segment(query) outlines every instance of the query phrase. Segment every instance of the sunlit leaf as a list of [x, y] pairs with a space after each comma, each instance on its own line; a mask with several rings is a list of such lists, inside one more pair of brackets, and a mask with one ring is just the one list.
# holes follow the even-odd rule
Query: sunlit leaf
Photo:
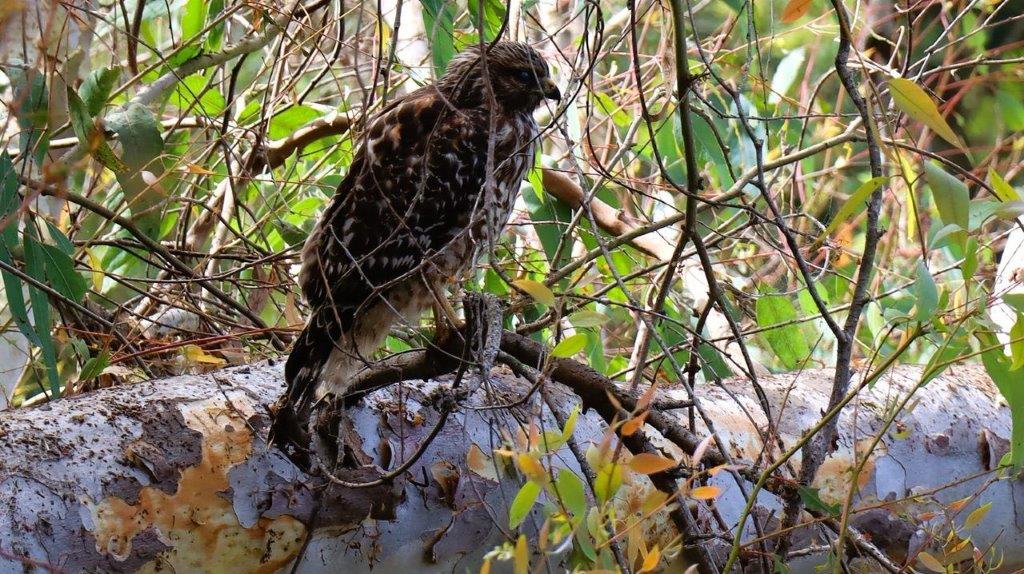
[[690, 498], [698, 500], [713, 500], [722, 494], [722, 487], [711, 485], [705, 485], [692, 489], [689, 494]]
[[809, 10], [813, 0], [789, 0], [783, 10], [780, 16], [780, 21], [783, 23], [792, 23], [805, 15]]
[[992, 502], [988, 502], [983, 504], [971, 512], [966, 519], [963, 526], [966, 529], [972, 529], [982, 522], [992, 507]]
[[667, 470], [675, 467], [679, 464], [672, 459], [651, 453], [639, 453], [631, 458], [628, 465], [632, 471], [642, 474], [653, 474]]
[[586, 511], [586, 498], [583, 484], [577, 476], [571, 471], [567, 469], [561, 469], [554, 484], [554, 488], [558, 498], [568, 511], [575, 516], [583, 516]]
[[989, 183], [997, 197], [1004, 202], [1008, 202], [1021, 201], [1022, 199], [1018, 192], [997, 172], [990, 167], [988, 174]]
[[226, 364], [225, 359], [206, 352], [203, 348], [193, 344], [183, 346], [182, 351], [187, 361], [196, 364], [204, 364], [218, 366]]
[[623, 436], [630, 436], [632, 435], [642, 428], [645, 423], [648, 413], [649, 412], [645, 411], [625, 421], [620, 430], [620, 434]]
[[524, 453], [518, 455], [516, 459], [519, 469], [528, 479], [542, 483], [546, 481], [547, 475], [542, 465], [533, 455]]
[[640, 568], [639, 573], [653, 572], [657, 567], [661, 557], [661, 553], [657, 544], [655, 544], [648, 552], [643, 561]]
[[555, 297], [551, 290], [544, 284], [530, 279], [520, 279], [512, 282], [514, 286], [530, 295], [536, 301], [547, 306], [553, 306], [555, 303]]
[[758, 327], [767, 327], [781, 325], [764, 331], [764, 337], [782, 364], [788, 369], [795, 369], [810, 355], [810, 349], [799, 326], [792, 323], [798, 316], [796, 310], [788, 297], [781, 295], [763, 295], [757, 299], [755, 309]]
[[946, 570], [942, 563], [928, 552], [922, 551], [917, 556], [917, 561], [926, 568], [934, 572], [944, 573]]
[[903, 78], [893, 78], [889, 80], [890, 91], [896, 106], [912, 118], [928, 127], [948, 142], [962, 149], [963, 145], [959, 138], [941, 115], [935, 103], [929, 95], [913, 81]]
[[560, 341], [551, 351], [551, 355], [555, 357], [564, 358], [570, 357], [583, 350], [587, 343], [588, 339], [586, 334], [582, 333], [577, 333]]
[[513, 529], [517, 528], [523, 521], [529, 513], [533, 506], [541, 490], [541, 486], [533, 481], [527, 481], [520, 489], [514, 498], [510, 506], [509, 513], [509, 527]]
[[605, 465], [598, 471], [594, 481], [594, 491], [599, 503], [604, 503], [610, 500], [618, 491], [622, 484], [622, 466], [613, 462]]
[[843, 224], [847, 224], [853, 219], [854, 215], [865, 209], [872, 194], [880, 187], [888, 181], [888, 177], [883, 176], [870, 179], [859, 186], [850, 196], [842, 206], [835, 214], [825, 230], [821, 235], [819, 242], [832, 235], [839, 226]]

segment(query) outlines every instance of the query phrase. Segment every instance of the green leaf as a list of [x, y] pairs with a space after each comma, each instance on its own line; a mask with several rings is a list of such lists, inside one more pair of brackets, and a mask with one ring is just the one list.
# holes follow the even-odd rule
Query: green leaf
[[84, 382], [94, 379], [99, 376], [106, 367], [109, 366], [110, 356], [109, 351], [104, 351], [98, 355], [89, 359], [83, 366], [79, 374], [79, 380]]
[[959, 148], [965, 149], [959, 138], [941, 115], [936, 105], [924, 90], [912, 81], [904, 78], [892, 78], [889, 83], [890, 91], [896, 106], [912, 118], [928, 127], [948, 142]]
[[1011, 370], [1017, 370], [1024, 366], [1024, 314], [1018, 311], [1016, 314], [1016, 320], [1009, 334], [1010, 339], [1009, 344], [1011, 355]]
[[1002, 296], [1003, 302], [1005, 303], [1019, 313], [1024, 313], [1024, 293], [1007, 293]]
[[979, 260], [978, 258], [980, 249], [976, 238], [970, 237], [967, 242], [965, 247], [964, 260], [960, 265], [962, 278], [966, 281], [970, 281], [974, 276], [979, 266]]
[[805, 486], [798, 486], [798, 493], [805, 507], [809, 510], [824, 513], [833, 517], [839, 517], [842, 508], [840, 504], [826, 504], [820, 497], [819, 489]]
[[[810, 350], [801, 330], [797, 324], [790, 324], [784, 326], [772, 328], [765, 332], [764, 336], [783, 365], [790, 370], [797, 368], [810, 354]], [[798, 316], [797, 312], [790, 300], [786, 296], [778, 295], [764, 295], [758, 298], [755, 309], [758, 327], [767, 327], [795, 320]]]
[[870, 179], [862, 184], [854, 191], [843, 205], [836, 213], [825, 230], [822, 234], [818, 241], [822, 242], [833, 234], [839, 225], [850, 222], [856, 214], [865, 209], [868, 201], [873, 193], [888, 181], [888, 177], [883, 176]]
[[205, 0], [187, 0], [181, 14], [180, 27], [181, 25], [181, 40], [186, 43], [198, 35], [204, 26], [206, 19], [208, 7], [208, 2]]
[[931, 274], [923, 262], [919, 261], [917, 267], [917, 276], [915, 284], [916, 307], [915, 320], [923, 322], [929, 322], [936, 308], [938, 301], [938, 291]]
[[310, 122], [323, 116], [321, 112], [309, 106], [301, 105], [294, 105], [275, 115], [270, 119], [268, 127], [268, 134], [271, 139], [282, 139], [292, 134], [299, 128]]
[[148, 172], [158, 179], [164, 170], [162, 163], [159, 159], [163, 153], [164, 144], [157, 119], [147, 107], [131, 102], [127, 107], [122, 108], [110, 114], [107, 121], [108, 127], [117, 133], [123, 152], [125, 164], [131, 169], [126, 173], [118, 174], [118, 180], [124, 193], [126, 202], [134, 215], [141, 230], [150, 237], [158, 238], [162, 215], [159, 208], [165, 198], [160, 186], [147, 183], [143, 178], [143, 172]]
[[570, 322], [577, 328], [593, 328], [602, 326], [609, 321], [609, 317], [602, 313], [595, 311], [583, 310], [573, 314], [569, 318]]
[[62, 295], [75, 302], [81, 303], [88, 289], [86, 281], [74, 268], [73, 260], [58, 247], [45, 244], [41, 244], [41, 252], [45, 259], [45, 274], [50, 286]]
[[455, 6], [450, 2], [443, 0], [419, 0], [423, 10], [422, 15], [424, 23], [424, 27], [429, 43], [436, 76], [442, 75], [448, 63], [456, 53], [454, 39]]
[[930, 162], [924, 162], [925, 179], [932, 191], [933, 197], [941, 219], [946, 224], [956, 224], [964, 230], [970, 229], [970, 201], [968, 189], [966, 185], [939, 167]]
[[603, 504], [615, 496], [622, 484], [622, 465], [613, 462], [605, 465], [597, 472], [594, 483], [594, 491], [599, 503]]
[[577, 333], [560, 341], [551, 351], [551, 355], [555, 357], [562, 358], [571, 357], [585, 348], [588, 339], [586, 334], [582, 333]]
[[187, 77], [178, 83], [170, 99], [171, 104], [182, 110], [190, 110], [194, 113], [201, 114], [208, 117], [216, 117], [221, 115], [227, 106], [224, 98], [215, 86], [207, 89], [207, 78], [198, 73]]
[[1012, 427], [1011, 431], [1010, 464], [1016, 469], [1020, 469], [1024, 464], [1024, 387], [1021, 383], [1024, 378], [1024, 369], [1019, 368], [1014, 369], [1010, 358], [1005, 355], [1003, 348], [996, 336], [991, 331], [977, 330], [975, 335], [984, 347], [989, 349], [981, 354], [982, 361], [989, 375], [1006, 401], [1010, 409]]
[[[552, 270], [561, 267], [569, 262], [575, 241], [574, 237], [563, 233], [572, 218], [572, 210], [562, 202], [549, 200], [545, 194], [540, 169], [531, 169], [529, 173], [529, 187], [523, 190], [522, 197], [527, 207], [533, 226], [540, 240], [546, 257]], [[559, 245], [563, 247], [558, 254]]]
[[509, 511], [509, 527], [513, 529], [517, 528], [525, 519], [529, 512], [532, 508], [541, 490], [541, 486], [533, 481], [527, 481], [519, 490], [512, 502]]
[[469, 0], [467, 4], [471, 22], [474, 28], [479, 28], [478, 23], [482, 14], [482, 20], [484, 37], [485, 41], [490, 42], [496, 38], [500, 30], [504, 20], [507, 9], [506, 3], [499, 0]]
[[92, 71], [88, 77], [83, 83], [80, 89], [81, 98], [85, 105], [85, 109], [89, 116], [94, 117], [100, 114], [120, 76], [120, 69], [114, 68], [101, 68]]
[[[51, 396], [57, 398], [60, 394], [60, 382], [56, 362], [56, 352], [52, 336], [52, 324], [50, 303], [46, 293], [35, 287], [28, 286], [34, 322], [34, 328], [39, 344], [50, 386]], [[43, 283], [47, 280], [45, 272], [45, 256], [42, 251], [42, 245], [34, 239], [30, 228], [26, 228], [23, 234], [23, 244], [25, 263], [25, 270], [27, 275]]]
[[[223, 36], [225, 25], [223, 20], [212, 27], [206, 37], [205, 45], [210, 52], [216, 52], [221, 50], [223, 41]], [[219, 17], [224, 7], [224, 0], [211, 0], [208, 4], [208, 20], [213, 21]]]
[[1000, 201], [1006, 202], [1021, 201], [1022, 199], [1018, 192], [999, 174], [990, 167], [988, 175], [989, 182], [995, 194]]
[[933, 249], [941, 248], [949, 244], [952, 238], [960, 241], [965, 237], [965, 230], [958, 225], [954, 224], [946, 224], [936, 230], [931, 239], [930, 246]]
[[558, 499], [568, 511], [572, 513], [574, 517], [583, 517], [586, 512], [586, 501], [584, 487], [581, 481], [572, 471], [563, 468], [559, 472], [556, 480], [554, 484], [554, 489]]
[[[0, 219], [3, 226], [0, 230], [0, 260], [11, 267], [15, 267], [12, 251], [19, 242], [17, 209], [20, 205], [20, 199], [17, 193], [18, 185], [17, 174], [14, 169], [12, 161], [6, 151], [0, 151]], [[24, 286], [21, 279], [8, 271], [3, 271], [1, 274], [8, 308], [19, 330], [32, 345], [40, 346], [40, 341], [29, 320], [24, 294]]]
[[71, 126], [80, 144], [93, 158], [106, 167], [116, 173], [125, 171], [129, 168], [114, 153], [107, 142], [105, 135], [96, 128], [91, 117], [86, 109], [85, 104], [72, 88], [68, 86], [67, 91], [69, 115]]
[[49, 97], [44, 75], [39, 71], [31, 69], [25, 70], [18, 67], [5, 68], [14, 92], [13, 101], [19, 103], [13, 111], [21, 131], [19, 138], [19, 149], [22, 154], [30, 154], [36, 163], [41, 163], [48, 149], [49, 139], [47, 132], [49, 117]]

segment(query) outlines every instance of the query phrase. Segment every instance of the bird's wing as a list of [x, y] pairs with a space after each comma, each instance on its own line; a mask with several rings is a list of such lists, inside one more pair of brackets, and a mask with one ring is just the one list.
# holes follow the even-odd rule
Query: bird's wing
[[465, 227], [484, 182], [484, 166], [479, 156], [486, 150], [486, 136], [474, 118], [449, 107], [435, 90], [427, 90], [415, 93], [387, 110], [370, 123], [350, 170], [316, 229], [313, 245], [304, 252], [302, 289], [312, 308], [329, 305], [339, 312], [344, 328], [348, 328], [354, 312], [380, 289], [418, 269], [428, 255], [440, 249]]

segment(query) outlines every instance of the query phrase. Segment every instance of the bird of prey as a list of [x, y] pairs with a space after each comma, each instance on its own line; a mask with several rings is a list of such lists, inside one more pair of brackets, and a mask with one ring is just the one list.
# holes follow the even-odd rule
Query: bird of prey
[[327, 395], [343, 396], [353, 376], [365, 367], [392, 327], [401, 320], [415, 323], [436, 297], [481, 255], [489, 252], [508, 220], [518, 189], [534, 161], [539, 131], [532, 112], [546, 99], [561, 99], [545, 60], [527, 44], [504, 41], [466, 49], [454, 57], [438, 80], [390, 103], [368, 122], [350, 169], [304, 246], [298, 284], [312, 311], [288, 358], [285, 371], [288, 388], [274, 425], [280, 428], [283, 418], [304, 424], [314, 403]]

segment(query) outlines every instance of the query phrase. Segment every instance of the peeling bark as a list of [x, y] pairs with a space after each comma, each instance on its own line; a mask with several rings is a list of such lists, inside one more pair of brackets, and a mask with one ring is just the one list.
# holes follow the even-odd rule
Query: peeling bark
[[[539, 398], [508, 410], [458, 410], [409, 473], [390, 485], [348, 490], [304, 474], [279, 452], [266, 446], [267, 410], [283, 390], [280, 366], [261, 364], [199, 376], [184, 376], [99, 391], [35, 408], [0, 413], [0, 572], [277, 572], [335, 572], [342, 564], [347, 572], [443, 572], [475, 570], [484, 553], [508, 538], [506, 510], [521, 482], [498, 460], [488, 459], [494, 468], [467, 467], [467, 454], [473, 443], [488, 454], [531, 418], [550, 428], [558, 423]], [[816, 483], [826, 503], [840, 501], [850, 487], [855, 455], [867, 458], [851, 523], [898, 563], [914, 556], [947, 517], [939, 509], [971, 494], [954, 519], [957, 524], [982, 503], [994, 503], [984, 520], [968, 532], [978, 547], [992, 546], [1005, 554], [1005, 570], [1024, 565], [1020, 483], [1014, 479], [997, 480], [992, 468], [1007, 449], [1010, 419], [992, 383], [977, 366], [959, 366], [916, 391], [917, 407], [901, 414], [874, 452], [863, 451], [895, 400], [915, 387], [920, 370], [901, 366], [866, 390], [841, 416], [838, 450], [824, 462]], [[373, 480], [408, 457], [436, 422], [443, 381], [396, 385], [369, 395], [347, 411], [346, 453], [353, 466], [342, 478], [355, 483]], [[748, 385], [739, 380], [702, 388], [702, 400], [738, 459], [752, 463], [763, 454], [758, 432], [765, 426]], [[825, 370], [763, 378], [786, 446], [819, 417], [828, 397], [830, 374]], [[528, 392], [530, 384], [498, 369], [490, 383], [470, 398], [468, 405], [513, 403]], [[726, 524], [734, 524], [744, 501], [731, 477], [722, 472], [711, 481], [727, 489], [715, 504]], [[581, 416], [576, 435], [580, 445], [599, 439], [605, 426], [593, 411]], [[782, 502], [764, 493], [758, 513], [771, 531]], [[550, 382], [544, 392], [561, 410], [579, 400], [565, 388]], [[651, 523], [648, 540], [669, 540], [675, 533], [666, 515]], [[824, 554], [798, 552], [790, 568], [805, 572], [824, 560]], [[796, 540], [798, 549], [824, 539], [813, 524]], [[648, 487], [644, 478], [621, 496], [626, 507]], [[552, 459], [555, 465], [581, 471], [567, 449]], [[681, 459], [686, 456], [651, 431], [652, 440]], [[685, 410], [671, 410], [667, 415], [685, 422]], [[680, 398], [670, 389], [658, 400]], [[710, 515], [705, 507], [697, 516], [705, 522]], [[721, 558], [723, 547], [711, 545]], [[548, 556], [556, 564], [564, 555]]]

